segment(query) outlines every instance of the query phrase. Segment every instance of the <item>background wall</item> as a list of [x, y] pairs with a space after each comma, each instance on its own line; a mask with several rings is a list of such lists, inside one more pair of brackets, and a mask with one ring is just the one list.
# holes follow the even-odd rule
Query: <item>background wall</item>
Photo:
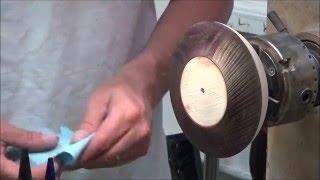
[[[266, 25], [267, 4], [267, 0], [252, 1], [246, 0], [235, 0], [234, 4], [234, 8], [231, 16], [228, 23], [229, 26], [239, 31], [246, 32], [254, 34], [264, 34]], [[251, 179], [249, 168], [249, 154], [250, 146], [244, 150], [240, 153], [232, 157], [228, 158], [223, 158], [219, 159], [219, 168], [218, 179], [224, 179], [228, 176], [228, 179]], [[169, 92], [163, 97], [163, 127], [167, 135], [171, 134], [180, 133], [182, 132], [173, 113], [172, 106], [170, 101]], [[169, 0], [155, 0], [155, 4], [157, 16], [159, 18], [168, 4]]]

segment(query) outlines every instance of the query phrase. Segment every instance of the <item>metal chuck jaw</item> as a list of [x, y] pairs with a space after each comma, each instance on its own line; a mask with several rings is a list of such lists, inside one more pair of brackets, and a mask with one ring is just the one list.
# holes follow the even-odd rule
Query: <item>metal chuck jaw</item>
[[319, 105], [319, 75], [320, 71], [319, 62], [319, 44], [309, 39], [307, 40], [299, 39], [299, 37], [305, 38], [306, 36], [302, 34], [297, 37], [285, 32], [259, 36], [247, 39], [254, 48], [262, 61], [266, 74], [268, 85], [269, 98], [266, 119], [267, 126], [273, 126], [300, 120], [312, 107]]

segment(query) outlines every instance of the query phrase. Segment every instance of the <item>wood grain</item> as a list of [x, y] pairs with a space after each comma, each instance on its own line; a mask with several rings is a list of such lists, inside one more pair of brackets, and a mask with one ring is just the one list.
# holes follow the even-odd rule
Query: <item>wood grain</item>
[[[173, 58], [173, 65], [171, 70], [170, 95], [175, 114], [180, 125], [184, 133], [189, 139], [194, 144], [204, 152], [214, 153], [216, 157], [229, 157], [243, 150], [251, 141], [259, 128], [262, 109], [262, 94], [266, 95], [261, 88], [261, 78], [256, 65], [257, 57], [254, 50], [249, 50], [247, 42], [232, 30], [221, 24], [216, 22], [201, 22], [191, 27], [186, 34], [177, 51]], [[206, 113], [209, 109], [197, 111], [203, 113], [200, 118], [208, 118], [209, 123], [205, 126], [195, 122], [204, 121], [203, 119], [197, 120], [192, 119], [193, 115], [185, 108], [182, 98], [186, 97], [181, 95], [182, 75], [188, 63], [196, 57], [205, 57], [211, 60], [220, 71], [225, 82], [227, 95], [227, 105], [224, 115], [218, 123], [211, 120], [214, 119], [220, 119], [215, 117], [210, 113]], [[208, 78], [207, 84], [214, 83], [216, 77], [201, 75]], [[221, 107], [216, 108], [212, 105], [211, 112], [222, 112]], [[206, 101], [216, 101], [213, 97]], [[220, 88], [213, 91], [218, 92], [222, 91]], [[191, 100], [187, 100], [190, 106]], [[193, 106], [197, 106], [196, 102]]]
[[225, 82], [221, 72], [215, 64], [209, 59], [205, 57], [195, 57], [188, 62], [185, 67], [182, 74], [181, 79], [180, 92], [181, 90], [181, 97], [184, 108], [192, 120], [201, 126], [206, 126], [206, 127], [215, 125], [220, 122], [224, 115], [226, 110], [227, 104], [227, 91]]

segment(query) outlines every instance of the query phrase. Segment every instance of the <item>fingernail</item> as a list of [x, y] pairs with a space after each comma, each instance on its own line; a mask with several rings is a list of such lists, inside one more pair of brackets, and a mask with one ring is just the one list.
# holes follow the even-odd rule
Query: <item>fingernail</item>
[[59, 139], [60, 138], [56, 135], [42, 135], [42, 139], [45, 141], [58, 141]]
[[89, 132], [88, 132], [84, 130], [79, 130], [75, 132], [71, 140], [71, 143], [74, 143], [82, 139], [88, 135], [89, 135]]

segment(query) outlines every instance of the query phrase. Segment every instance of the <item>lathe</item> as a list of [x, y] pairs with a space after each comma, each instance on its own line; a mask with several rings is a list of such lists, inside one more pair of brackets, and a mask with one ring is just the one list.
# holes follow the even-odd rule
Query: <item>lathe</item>
[[217, 22], [203, 22], [195, 24], [186, 33], [173, 58], [173, 63], [171, 71], [170, 95], [175, 115], [184, 134], [193, 144], [206, 154], [212, 154], [218, 158], [234, 156], [250, 144], [263, 126], [270, 127], [301, 120], [310, 110], [320, 104], [320, 38], [318, 32], [304, 32], [297, 34], [291, 34], [283, 24], [275, 12], [270, 12], [268, 16], [278, 32], [271, 34], [246, 38], [228, 26]]

